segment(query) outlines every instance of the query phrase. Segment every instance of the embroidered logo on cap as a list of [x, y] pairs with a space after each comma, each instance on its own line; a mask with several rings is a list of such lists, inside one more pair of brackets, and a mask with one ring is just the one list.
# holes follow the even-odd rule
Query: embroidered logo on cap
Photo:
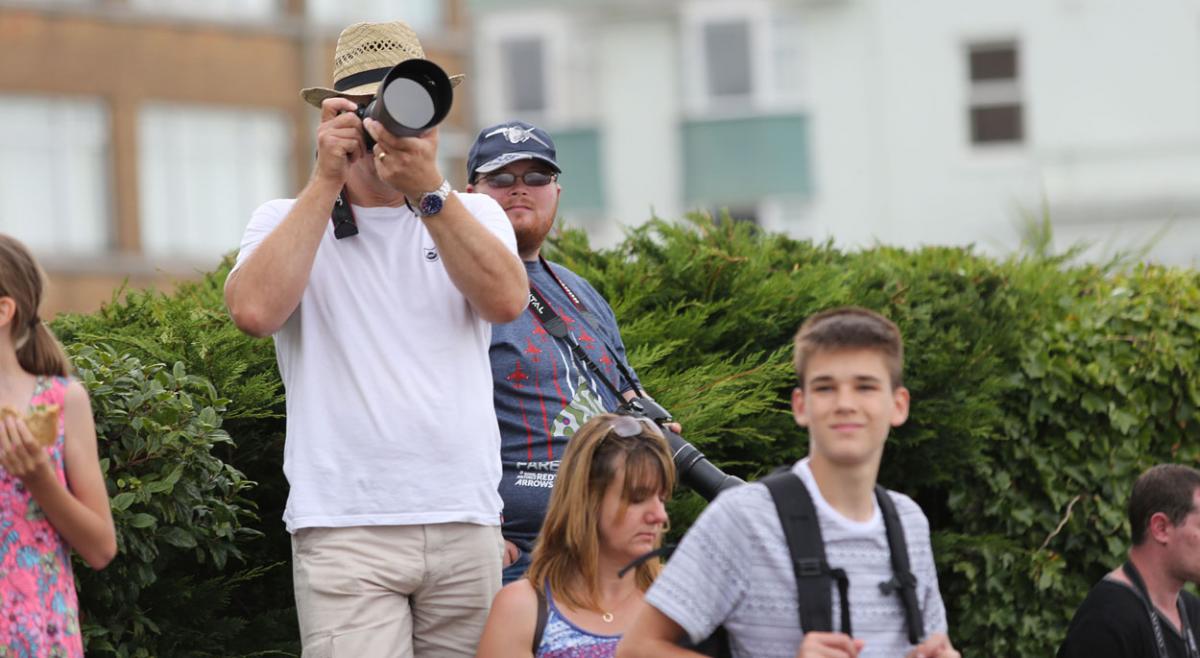
[[490, 138], [496, 135], [503, 135], [510, 143], [515, 144], [522, 143], [531, 139], [537, 142], [546, 148], [550, 148], [549, 144], [539, 138], [533, 134], [534, 128], [522, 128], [519, 126], [506, 126], [508, 127], [499, 128], [485, 135], [485, 138]]

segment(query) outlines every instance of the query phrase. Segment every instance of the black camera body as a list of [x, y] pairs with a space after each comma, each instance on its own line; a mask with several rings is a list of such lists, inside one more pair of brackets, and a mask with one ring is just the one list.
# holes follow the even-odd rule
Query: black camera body
[[694, 446], [678, 434], [666, 428], [665, 424], [673, 420], [671, 414], [654, 400], [649, 398], [635, 397], [621, 405], [617, 412], [626, 415], [649, 418], [659, 426], [666, 439], [671, 450], [679, 481], [694, 490], [707, 501], [713, 500], [721, 491], [746, 483], [738, 477], [725, 473], [714, 465]]
[[[384, 77], [374, 98], [366, 104], [360, 104], [354, 113], [361, 119], [372, 118], [378, 121], [393, 135], [404, 137], [421, 135], [441, 122], [449, 113], [453, 100], [453, 93], [451, 80], [441, 67], [431, 61], [423, 59], [409, 59], [395, 65]], [[369, 151], [374, 147], [375, 140], [363, 129], [364, 143]]]

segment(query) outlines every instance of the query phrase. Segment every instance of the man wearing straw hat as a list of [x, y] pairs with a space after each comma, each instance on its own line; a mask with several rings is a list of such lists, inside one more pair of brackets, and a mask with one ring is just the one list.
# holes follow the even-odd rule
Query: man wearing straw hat
[[[419, 41], [407, 24], [358, 23], [343, 30], [335, 51], [333, 88], [305, 88], [302, 98], [321, 109], [315, 171], [296, 199], [269, 201], [252, 215], [224, 292], [236, 326], [253, 336], [273, 336], [287, 401], [287, 430], [283, 468], [291, 489], [283, 519], [292, 536], [294, 584], [304, 656], [472, 656], [501, 573], [499, 433], [494, 415], [488, 349], [492, 322], [509, 322], [525, 310], [528, 288], [511, 225], [497, 203], [483, 195], [454, 193], [437, 168], [437, 128], [416, 137], [396, 137], [372, 119], [360, 120], [353, 110], [372, 99], [384, 75], [397, 63], [424, 55]], [[363, 129], [378, 143], [368, 151]]]

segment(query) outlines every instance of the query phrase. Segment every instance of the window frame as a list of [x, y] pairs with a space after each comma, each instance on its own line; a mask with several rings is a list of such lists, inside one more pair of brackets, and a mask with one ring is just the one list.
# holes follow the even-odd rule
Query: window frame
[[[696, 117], [755, 114], [804, 108], [806, 102], [803, 78], [799, 80], [799, 89], [787, 90], [780, 88], [777, 55], [777, 21], [784, 16], [790, 28], [798, 17], [786, 14], [786, 9], [774, 6], [765, 0], [741, 0], [737, 3], [729, 3], [718, 0], [694, 0], [682, 6], [680, 11], [682, 60], [685, 112]], [[744, 22], [747, 28], [750, 70], [750, 91], [746, 96], [728, 97], [715, 97], [710, 90], [706, 28], [714, 23]], [[802, 38], [798, 50], [803, 51]], [[803, 66], [803, 62], [796, 62], [796, 66]]]
[[[559, 125], [572, 122], [580, 117], [569, 117], [565, 101], [569, 86], [566, 71], [569, 54], [569, 42], [574, 32], [566, 15], [561, 12], [549, 10], [507, 13], [499, 12], [487, 16], [478, 27], [475, 66], [478, 71], [477, 82], [481, 98], [493, 100], [477, 103], [482, 124], [490, 124], [518, 117], [538, 125]], [[540, 110], [516, 110], [511, 87], [507, 83], [509, 72], [504, 68], [507, 64], [503, 46], [514, 41], [535, 41], [541, 44], [544, 103]]]

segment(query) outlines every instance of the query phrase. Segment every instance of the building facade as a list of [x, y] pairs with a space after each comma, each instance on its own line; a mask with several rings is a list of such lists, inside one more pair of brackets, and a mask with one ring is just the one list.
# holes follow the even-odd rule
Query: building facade
[[[404, 19], [417, 29], [430, 57], [455, 73], [465, 66], [462, 6], [453, 0], [0, 0], [0, 120], [7, 129], [0, 131], [0, 230], [18, 237], [32, 248], [51, 276], [46, 313], [93, 310], [120, 286], [169, 288], [172, 282], [213, 269], [223, 254], [235, 251], [252, 210], [265, 200], [294, 195], [311, 173], [314, 128], [319, 114], [299, 100], [299, 88], [330, 82], [333, 45], [342, 27], [354, 21]], [[458, 99], [442, 130], [444, 169], [461, 187], [463, 155], [469, 142], [470, 98]]]
[[557, 138], [565, 162], [563, 216], [604, 244], [620, 237], [620, 224], [637, 225], [653, 214], [672, 219], [689, 210], [729, 208], [731, 214], [798, 237], [831, 238], [841, 246], [967, 244], [998, 254], [1016, 249], [1030, 222], [1049, 216], [1058, 250], [1086, 240], [1091, 258], [1144, 249], [1148, 259], [1191, 266], [1200, 261], [1200, 6], [1185, 0], [1161, 0], [1133, 5], [1115, 0], [1016, 0], [1004, 3], [952, 0], [651, 0], [470, 0], [479, 96], [490, 100], [477, 105], [479, 123], [519, 117], [545, 124]]

